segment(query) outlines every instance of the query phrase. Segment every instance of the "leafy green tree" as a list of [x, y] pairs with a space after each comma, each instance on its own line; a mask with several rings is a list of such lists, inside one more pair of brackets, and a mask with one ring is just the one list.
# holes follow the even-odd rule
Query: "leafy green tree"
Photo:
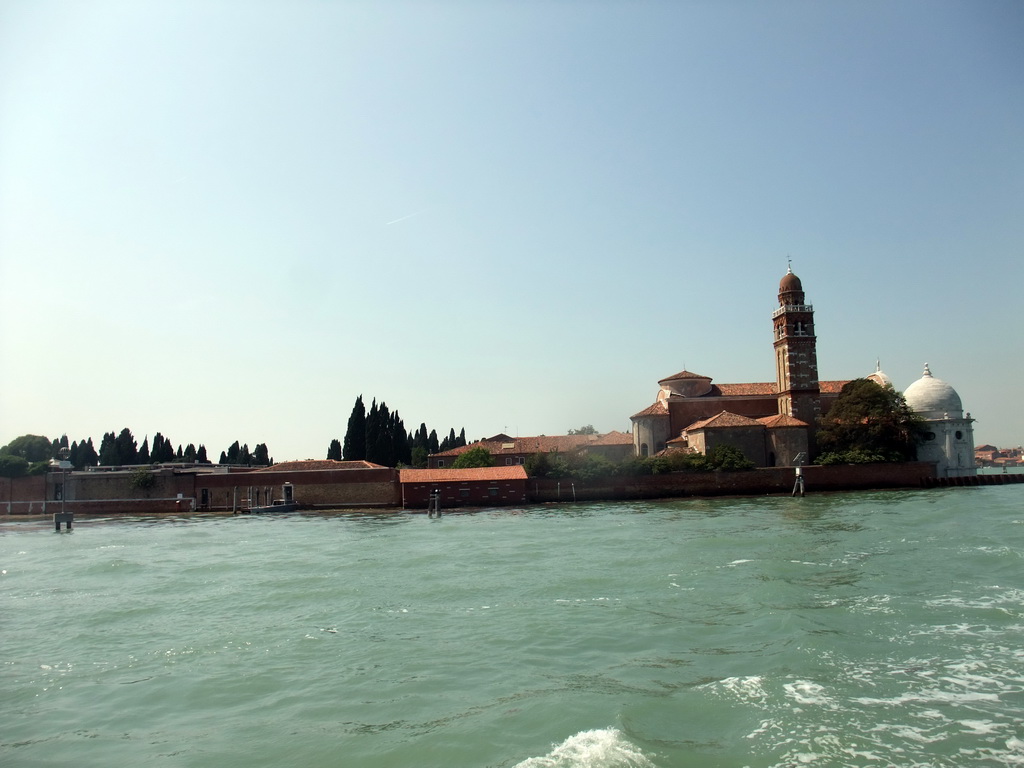
[[598, 433], [592, 424], [588, 424], [577, 429], [571, 429], [566, 433], [569, 435], [597, 435]]
[[366, 412], [362, 397], [360, 394], [356, 399], [349, 419], [343, 445], [342, 455], [344, 460], [362, 460], [366, 458]]
[[53, 457], [54, 451], [54, 445], [46, 436], [27, 434], [16, 438], [0, 449], [0, 454], [4, 454], [21, 457], [30, 463], [41, 461], [47, 461]]
[[524, 469], [529, 477], [539, 477], [541, 478], [548, 477], [551, 467], [549, 456], [548, 452], [540, 452], [528, 456], [524, 464]]
[[737, 448], [731, 445], [718, 445], [708, 451], [706, 456], [707, 462], [713, 469], [728, 471], [742, 471], [755, 468], [756, 464], [750, 460]]
[[144, 491], [148, 496], [148, 492], [156, 485], [157, 479], [154, 471], [148, 468], [140, 467], [132, 472], [129, 483], [133, 489]]
[[481, 446], [475, 446], [460, 454], [451, 465], [451, 468], [455, 469], [485, 467], [493, 467], [495, 464], [495, 458], [487, 449]]
[[428, 461], [428, 456], [427, 449], [424, 447], [416, 445], [411, 452], [411, 463], [414, 468], [426, 468]]
[[908, 461], [916, 458], [916, 447], [924, 431], [923, 422], [908, 407], [903, 395], [889, 386], [883, 387], [868, 379], [856, 379], [845, 384], [827, 413], [819, 421], [820, 429], [817, 434], [818, 448], [822, 459], [830, 454], [875, 455], [886, 461]]
[[333, 439], [330, 443], [326, 458], [330, 460], [340, 461], [342, 456], [342, 449], [341, 442], [337, 439]]
[[0, 477], [11, 478], [21, 477], [27, 475], [31, 464], [24, 457], [14, 454], [0, 453]]

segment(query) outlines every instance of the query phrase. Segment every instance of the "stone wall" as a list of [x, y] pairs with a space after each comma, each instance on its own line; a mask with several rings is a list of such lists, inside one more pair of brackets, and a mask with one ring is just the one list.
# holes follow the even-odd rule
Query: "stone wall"
[[[577, 481], [530, 478], [526, 483], [531, 502], [634, 499], [661, 498], [696, 496], [788, 494], [792, 492], [795, 480], [795, 470], [791, 467], [761, 468], [743, 472], [673, 473], [658, 475], [601, 479], [590, 484]], [[877, 488], [917, 488], [927, 485], [935, 476], [934, 464], [925, 462], [914, 463], [825, 466], [803, 467], [806, 493]]]

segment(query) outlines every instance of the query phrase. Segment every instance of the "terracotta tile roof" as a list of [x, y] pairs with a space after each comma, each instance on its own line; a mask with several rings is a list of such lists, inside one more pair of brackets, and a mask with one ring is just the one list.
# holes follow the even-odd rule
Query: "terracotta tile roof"
[[381, 465], [363, 460], [355, 461], [310, 460], [283, 462], [254, 470], [254, 472], [283, 471], [310, 471], [333, 470], [374, 469], [386, 468]]
[[620, 445], [633, 445], [633, 438], [631, 434], [613, 430], [613, 431], [600, 436], [594, 441], [588, 444], [591, 445], [607, 446]]
[[456, 469], [400, 469], [399, 474], [400, 483], [421, 483], [482, 482], [512, 480], [525, 480], [527, 476], [524, 468], [520, 465], [480, 468]]
[[728, 428], [741, 427], [762, 426], [758, 421], [738, 414], [731, 413], [727, 411], [723, 411], [713, 417], [695, 422], [687, 427], [685, 431], [689, 432], [709, 428]]
[[668, 408], [664, 401], [660, 400], [650, 406], [635, 414], [630, 418], [636, 418], [646, 416], [668, 416]]
[[719, 396], [731, 397], [742, 396], [751, 396], [760, 395], [773, 396], [777, 394], [777, 388], [775, 383], [763, 382], [765, 383], [753, 383], [721, 384], [713, 386], [711, 392], [706, 395], [706, 397]]
[[845, 380], [841, 381], [819, 381], [819, 388], [820, 392], [828, 394], [835, 394], [839, 393], [843, 386], [849, 382], [849, 380]]
[[440, 457], [452, 457], [460, 455], [472, 448], [483, 447], [493, 455], [507, 455], [558, 451], [563, 452], [571, 452], [583, 446], [598, 443], [599, 435], [557, 435], [553, 436], [519, 437], [504, 441], [485, 440], [430, 455]]
[[665, 377], [658, 382], [659, 384], [670, 381], [689, 379], [691, 380], [696, 379], [708, 381], [712, 381], [711, 377], [706, 376], [690, 372], [684, 369], [683, 371], [670, 376]]
[[769, 428], [792, 427], [807, 427], [809, 424], [787, 414], [777, 414], [773, 416], [763, 417], [756, 420]]

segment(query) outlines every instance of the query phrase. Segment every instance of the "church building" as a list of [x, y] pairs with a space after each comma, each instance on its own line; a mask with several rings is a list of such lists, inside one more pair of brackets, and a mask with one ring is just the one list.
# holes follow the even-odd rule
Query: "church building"
[[777, 307], [772, 314], [776, 371], [776, 382], [732, 384], [714, 384], [712, 378], [685, 370], [660, 380], [656, 402], [632, 416], [634, 451], [637, 456], [653, 455], [669, 448], [693, 448], [703, 452], [719, 444], [733, 444], [758, 466], [783, 466], [793, 464], [799, 454], [813, 454], [817, 419], [833, 402], [846, 381], [821, 381], [818, 376], [813, 306], [807, 302], [801, 281], [790, 269], [780, 282]]
[[[815, 459], [815, 434], [819, 417], [827, 412], [848, 380], [822, 381], [818, 376], [813, 305], [807, 302], [801, 281], [790, 268], [779, 283], [778, 304], [772, 314], [776, 376], [774, 383], [714, 384], [710, 377], [684, 370], [660, 380], [656, 402], [631, 417], [634, 455], [647, 456], [678, 448], [705, 453], [721, 444], [735, 447], [758, 466], [786, 466]], [[926, 363], [923, 376], [907, 388], [904, 394], [908, 406], [926, 422], [925, 440], [918, 448], [918, 460], [934, 462], [939, 478], [975, 475], [972, 417], [963, 412], [960, 397], [950, 384], [934, 377]], [[876, 362], [876, 371], [865, 377], [884, 387], [893, 383]]]

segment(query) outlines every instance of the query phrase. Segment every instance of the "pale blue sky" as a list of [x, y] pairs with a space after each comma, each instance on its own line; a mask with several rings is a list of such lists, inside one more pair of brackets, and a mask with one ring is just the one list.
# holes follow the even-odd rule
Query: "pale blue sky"
[[1024, 4], [1016, 0], [871, 2], [60, 2], [0, 0], [0, 444], [27, 432], [80, 439], [129, 426], [139, 440], [160, 430], [175, 443], [204, 443], [214, 458], [232, 442], [266, 442], [276, 460], [324, 456], [331, 438], [342, 437], [355, 396], [383, 399], [413, 427], [465, 428], [471, 440], [495, 433], [556, 434], [590, 422], [601, 431], [629, 429], [629, 416], [654, 401], [658, 380], [685, 367], [722, 383], [773, 380], [771, 314], [788, 255], [815, 306], [822, 379], [850, 379], [873, 372], [876, 357], [901, 391], [918, 378], [925, 363], [958, 390], [975, 419], [976, 441], [1015, 446], [1024, 441], [1022, 313], [1024, 290]]

